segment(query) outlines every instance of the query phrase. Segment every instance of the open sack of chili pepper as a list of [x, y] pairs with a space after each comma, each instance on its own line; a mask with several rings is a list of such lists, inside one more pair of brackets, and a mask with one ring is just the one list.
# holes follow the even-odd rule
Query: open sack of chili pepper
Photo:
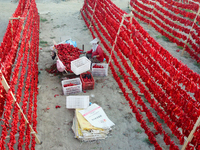
[[74, 46], [67, 43], [68, 44], [62, 44], [54, 45], [54, 46], [57, 50], [57, 54], [59, 59], [63, 64], [65, 67], [65, 69], [66, 71], [71, 73], [72, 71], [71, 72], [71, 67], [70, 65], [71, 61], [75, 60], [79, 58], [80, 54], [82, 54], [83, 50], [79, 49], [80, 48], [74, 47]]

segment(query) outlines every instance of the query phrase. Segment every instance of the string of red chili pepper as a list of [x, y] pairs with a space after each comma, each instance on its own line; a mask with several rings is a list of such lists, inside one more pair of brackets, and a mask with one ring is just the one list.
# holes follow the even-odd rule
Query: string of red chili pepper
[[[38, 33], [39, 29], [39, 16], [37, 12], [38, 12], [36, 5], [36, 4], [34, 1], [35, 5], [35, 11], [34, 9], [35, 15], [35, 19], [36, 21], [34, 27], [35, 27], [34, 29], [34, 33], [33, 31], [34, 37], [35, 37], [33, 46], [34, 46], [35, 51], [37, 51], [37, 53], [33, 53], [33, 55], [36, 61], [34, 64], [35, 76], [34, 74], [35, 78], [34, 89], [35, 89], [34, 93], [34, 97], [33, 112], [33, 118], [32, 122], [33, 126], [32, 125], [33, 130], [37, 133], [37, 128], [36, 130], [37, 124], [37, 101], [38, 89], [37, 85], [38, 87], [38, 64], [37, 64], [39, 56], [39, 31]], [[36, 143], [35, 139], [35, 135], [32, 135], [32, 143], [31, 148], [34, 149], [35, 149], [35, 145]]]
[[[36, 71], [37, 69], [35, 67], [36, 60], [35, 55], [35, 42], [33, 41], [37, 41], [35, 39], [37, 37], [36, 35], [34, 39], [34, 37], [33, 38], [31, 41], [31, 47], [32, 51], [30, 51], [29, 55], [32, 63], [31, 63], [29, 67], [32, 68], [33, 71], [31, 81], [31, 87], [32, 87], [30, 92], [29, 101], [29, 108], [32, 108], [28, 110], [28, 113], [27, 118], [29, 122], [30, 125], [32, 125], [32, 117], [33, 109], [32, 111], [33, 103], [34, 94], [36, 91], [37, 87], [35, 87], [35, 84], [37, 84], [37, 80], [35, 74], [36, 76]], [[25, 143], [26, 143], [25, 148], [28, 149], [30, 144], [31, 134], [31, 130], [29, 126], [26, 130]], [[35, 7], [35, 3], [31, 3], [33, 4], [33, 10]], [[33, 14], [33, 18], [36, 19], [35, 16], [35, 14]], [[36, 24], [34, 23], [31, 25], [36, 26]], [[35, 30], [33, 27], [33, 34]]]
[[[97, 34], [97, 35], [99, 38], [101, 42], [109, 53], [111, 52], [111, 49], [108, 45], [104, 40], [102, 36], [100, 34], [96, 26], [94, 26], [94, 22], [92, 22], [93, 27], [95, 31]], [[109, 37], [107, 33], [105, 32], [104, 33], [106, 34], [102, 34], [107, 38], [108, 37]], [[98, 26], [100, 25], [99, 22], [97, 22]], [[103, 30], [101, 31], [104, 31], [106, 30], [102, 28]], [[94, 17], [96, 21], [96, 19], [98, 18]], [[107, 60], [106, 58], [107, 62], [109, 59]], [[105, 36], [105, 35], [106, 35], [107, 36]], [[111, 38], [110, 37], [110, 39], [111, 39]], [[112, 42], [112, 41], [111, 40], [111, 42]]]
[[[35, 72], [33, 72], [31, 78], [32, 76], [31, 81], [31, 87], [29, 97], [29, 102], [27, 120], [29, 121], [29, 125], [33, 125], [31, 124], [32, 122], [32, 114], [33, 98], [34, 93], [35, 87], [34, 89], [35, 77]], [[27, 126], [25, 140], [25, 144], [26, 142], [25, 147], [27, 149], [29, 149], [30, 139], [31, 131], [29, 126]], [[34, 66], [34, 62], [35, 60], [33, 59], [33, 55], [34, 51], [29, 51], [31, 52], [29, 54], [30, 58], [29, 58], [31, 62], [29, 66], [33, 71]], [[33, 50], [32, 47], [33, 49], [33, 44], [32, 42], [31, 49]]]
[[[95, 36], [91, 28], [90, 28], [90, 24], [89, 23], [86, 23], [87, 28], [88, 27], [88, 29], [89, 29], [92, 35], [93, 38], [95, 38]], [[83, 14], [82, 11], [86, 11], [87, 10], [87, 7], [86, 8], [83, 8], [83, 10], [81, 11], [81, 13], [85, 22], [87, 22], [86, 19]], [[91, 17], [87, 16], [87, 19], [89, 19], [91, 23]], [[86, 5], [85, 5], [86, 6]], [[86, 9], [86, 10], [85, 9]], [[93, 12], [92, 12], [93, 13]]]
[[[30, 95], [29, 90], [31, 87], [31, 79], [33, 72], [32, 73], [32, 68], [30, 67], [28, 67], [27, 76], [26, 82], [25, 85], [24, 96], [23, 100], [22, 109], [24, 114], [27, 114], [27, 106], [28, 100]], [[20, 142], [23, 146], [24, 141], [23, 140], [25, 129], [25, 120], [22, 118], [21, 117], [20, 123], [20, 127], [21, 129], [19, 134], [20, 134], [22, 138]], [[30, 66], [31, 64], [30, 60], [29, 59], [28, 66]]]
[[[84, 11], [87, 18], [88, 16], [89, 18], [89, 15], [87, 11]], [[95, 20], [96, 18], [95, 13], [93, 17]], [[88, 11], [90, 8], [87, 8]], [[97, 9], [96, 10], [97, 12]], [[83, 15], [83, 14], [82, 13], [82, 15]], [[86, 21], [86, 20], [85, 19], [85, 21]], [[86, 23], [87, 25], [87, 22]], [[93, 31], [92, 30], [92, 32], [93, 32]], [[107, 32], [107, 34], [108, 34], [108, 33]], [[106, 36], [106, 35], [105, 34], [105, 36]]]
[[[90, 27], [89, 23], [86, 23], [87, 28], [87, 26], [91, 33], [93, 38], [95, 38], [95, 36], [91, 28]], [[81, 11], [82, 16], [85, 22], [87, 22], [85, 16], [83, 14], [82, 11], [86, 11], [84, 9]], [[90, 20], [92, 19], [89, 16], [86, 16]], [[91, 21], [90, 21], [91, 22]]]
[[[99, 38], [102, 43], [106, 49], [110, 54], [111, 50], [111, 49], [104, 40], [98, 31], [96, 27], [95, 25], [94, 27], [94, 22], [92, 22], [93, 27]], [[104, 32], [103, 35], [107, 38], [108, 36], [109, 38], [108, 33]], [[94, 15], [94, 19], [96, 20], [97, 19]], [[97, 22], [98, 26], [100, 25], [99, 22]], [[101, 28], [104, 29], [102, 31], [105, 29]], [[104, 35], [104, 33], [105, 33], [105, 34]], [[111, 39], [111, 38], [110, 37], [110, 39]]]
[[[6, 119], [2, 119], [2, 121], [5, 123], [1, 125], [2, 127], [2, 129], [1, 138], [5, 139], [5, 138], [7, 135], [7, 125], [8, 121], [7, 123], [7, 117]], [[1, 95], [0, 95], [2, 99], [4, 99], [6, 95], [6, 91], [5, 91], [3, 86], [1, 82], [0, 83]], [[3, 140], [0, 142], [0, 149], [6, 148], [5, 147], [5, 145], [4, 147], [5, 143], [5, 140]], [[2, 74], [0, 74], [0, 78], [2, 81]], [[4, 129], [6, 130], [3, 130]]]

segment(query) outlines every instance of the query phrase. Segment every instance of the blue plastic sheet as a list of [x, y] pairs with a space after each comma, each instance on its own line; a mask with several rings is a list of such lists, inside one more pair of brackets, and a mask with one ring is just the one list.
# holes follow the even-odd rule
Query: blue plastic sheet
[[71, 39], [69, 40], [67, 40], [66, 43], [70, 43], [68, 44], [75, 46], [73, 47], [77, 47], [77, 45], [76, 41], [72, 41]]

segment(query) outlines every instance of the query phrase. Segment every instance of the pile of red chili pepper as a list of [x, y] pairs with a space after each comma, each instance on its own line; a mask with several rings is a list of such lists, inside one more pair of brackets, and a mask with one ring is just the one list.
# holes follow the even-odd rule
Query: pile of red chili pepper
[[54, 74], [55, 77], [57, 75], [61, 73], [57, 70], [57, 68], [56, 64], [54, 64], [49, 67], [51, 68], [47, 68], [45, 69], [48, 73], [53, 74]]
[[68, 83], [70, 84], [64, 84], [64, 87], [74, 86], [78, 84]]
[[71, 69], [71, 64], [70, 66], [71, 61], [72, 61], [79, 58], [80, 55], [82, 50], [78, 48], [73, 46], [74, 45], [66, 44], [57, 44], [59, 45], [54, 45], [55, 47], [58, 51], [58, 56], [59, 58], [66, 67], [66, 71], [71, 72], [72, 72]]
[[83, 74], [82, 78], [84, 82], [93, 82], [92, 78], [91, 73], [86, 72], [88, 73], [87, 74]]
[[95, 68], [105, 68], [101, 65], [98, 65], [96, 64], [92, 67]]

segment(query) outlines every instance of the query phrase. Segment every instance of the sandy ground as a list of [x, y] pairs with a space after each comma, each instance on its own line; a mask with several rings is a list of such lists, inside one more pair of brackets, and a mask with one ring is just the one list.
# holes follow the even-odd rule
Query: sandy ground
[[[103, 108], [107, 115], [115, 124], [112, 132], [107, 139], [99, 141], [83, 143], [74, 138], [74, 135], [71, 129], [73, 116], [74, 116], [74, 110], [70, 110], [66, 109], [66, 96], [62, 95], [61, 78], [64, 76], [51, 76], [44, 70], [56, 62], [51, 59], [49, 46], [40, 46], [39, 71], [40, 69], [39, 82], [40, 88], [38, 98], [38, 136], [43, 143], [40, 145], [36, 145], [36, 150], [91, 150], [96, 149], [101, 150], [105, 150], [109, 149], [114, 150], [118, 149], [129, 150], [146, 150], [155, 149], [145, 141], [147, 137], [144, 131], [136, 120], [124, 97], [118, 92], [119, 89], [109, 69], [108, 76], [100, 78], [95, 77], [95, 89], [84, 93], [80, 93], [76, 95], [95, 95], [95, 97], [90, 97], [90, 101], [99, 105]], [[37, 4], [41, 19], [43, 20], [40, 24], [40, 40], [48, 42], [48, 45], [52, 45], [52, 39], [54, 39], [57, 43], [70, 38], [78, 43], [77, 45], [80, 49], [84, 43], [84, 46], [86, 51], [90, 49], [89, 41], [91, 41], [92, 37], [80, 15], [80, 10], [83, 5], [83, 0], [68, 0], [64, 1], [54, 0], [37, 0]], [[17, 6], [17, 2], [12, 2], [8, 0], [0, 0], [0, 41], [2, 41], [8, 23], [8, 19], [12, 14]], [[176, 57], [196, 72], [200, 74], [200, 69], [194, 65], [194, 61], [189, 58], [181, 57], [179, 53], [176, 52], [177, 46], [172, 43], [166, 42], [161, 39], [157, 39], [159, 43], [172, 53]], [[129, 12], [128, 7], [128, 0], [113, 0], [114, 3], [120, 7], [120, 8]], [[142, 26], [155, 38], [159, 33], [152, 28], [147, 28], [146, 24], [141, 23]], [[164, 149], [168, 149], [162, 140], [158, 138], [158, 142]], [[57, 109], [56, 110], [55, 105], [59, 105], [62, 107]], [[55, 94], [59, 94], [60, 96], [54, 97]], [[45, 108], [51, 108], [48, 110]]]

